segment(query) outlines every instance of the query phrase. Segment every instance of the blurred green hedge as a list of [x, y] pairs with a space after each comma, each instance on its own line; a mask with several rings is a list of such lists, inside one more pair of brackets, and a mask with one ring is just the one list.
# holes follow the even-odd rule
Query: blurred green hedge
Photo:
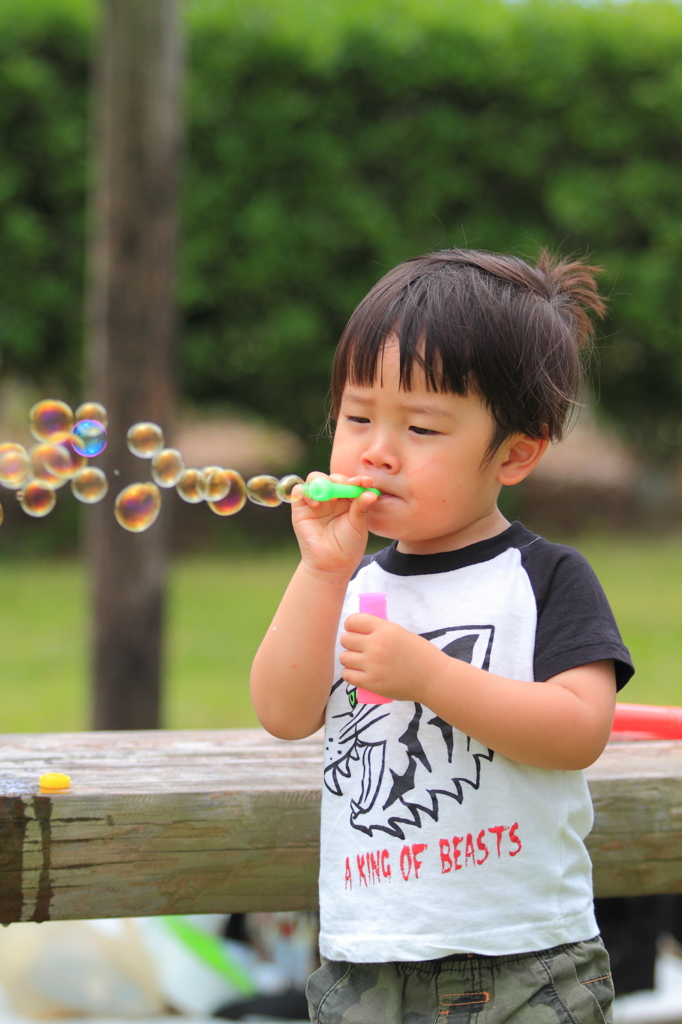
[[[251, 407], [311, 438], [319, 428], [333, 346], [353, 306], [389, 266], [426, 249], [462, 245], [532, 254], [541, 243], [590, 254], [607, 268], [612, 311], [598, 346], [601, 404], [650, 452], [676, 454], [682, 435], [682, 176], [682, 12], [676, 3], [654, 2], [587, 8], [571, 3], [420, 0], [253, 0], [188, 0], [188, 126], [183, 199], [181, 388], [197, 401], [228, 400]], [[0, 0], [0, 342], [4, 366], [76, 390], [79, 376], [88, 62], [94, 7], [85, 0], [42, 0], [27, 11], [25, 0]]]

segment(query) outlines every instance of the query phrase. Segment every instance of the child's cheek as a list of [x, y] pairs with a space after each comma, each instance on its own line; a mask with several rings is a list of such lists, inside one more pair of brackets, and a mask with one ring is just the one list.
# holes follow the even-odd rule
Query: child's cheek
[[423, 473], [428, 469], [436, 464], [436, 459], [430, 459], [413, 464], [411, 463], [406, 469], [406, 477], [412, 477], [418, 474]]

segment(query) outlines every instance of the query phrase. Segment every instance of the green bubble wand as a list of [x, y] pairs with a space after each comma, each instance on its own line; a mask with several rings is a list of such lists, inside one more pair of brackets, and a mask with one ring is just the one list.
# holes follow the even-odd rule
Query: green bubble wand
[[317, 478], [305, 484], [301, 489], [303, 496], [322, 502], [341, 498], [354, 499], [369, 491], [380, 497], [381, 493], [378, 489], [371, 487], [362, 487], [354, 485], [335, 483], [325, 478]]

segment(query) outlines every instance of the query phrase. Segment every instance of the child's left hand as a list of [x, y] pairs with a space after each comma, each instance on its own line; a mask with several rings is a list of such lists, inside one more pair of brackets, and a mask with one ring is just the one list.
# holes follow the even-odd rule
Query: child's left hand
[[344, 623], [345, 630], [340, 641], [344, 649], [339, 660], [344, 668], [342, 677], [350, 684], [396, 700], [411, 700], [421, 703], [426, 681], [433, 683], [434, 678], [442, 673], [447, 664], [447, 656], [427, 640], [392, 622], [367, 614], [356, 613], [349, 616]]

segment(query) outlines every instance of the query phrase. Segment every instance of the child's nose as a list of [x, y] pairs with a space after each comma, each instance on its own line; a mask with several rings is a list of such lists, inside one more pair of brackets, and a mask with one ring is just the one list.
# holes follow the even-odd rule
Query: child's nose
[[370, 469], [382, 469], [389, 472], [395, 471], [398, 468], [399, 462], [398, 456], [385, 439], [377, 438], [366, 450], [362, 456], [362, 463], [365, 468]]

